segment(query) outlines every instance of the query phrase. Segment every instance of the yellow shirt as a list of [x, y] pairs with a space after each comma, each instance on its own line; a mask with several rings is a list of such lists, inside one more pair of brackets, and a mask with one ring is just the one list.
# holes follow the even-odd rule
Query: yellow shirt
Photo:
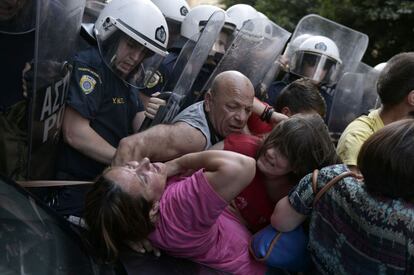
[[344, 164], [356, 166], [358, 154], [363, 143], [374, 133], [384, 127], [384, 124], [382, 120], [379, 115], [379, 108], [371, 112], [367, 115], [360, 116], [349, 124], [344, 131], [341, 136], [338, 142], [337, 149], [337, 153], [341, 158]]

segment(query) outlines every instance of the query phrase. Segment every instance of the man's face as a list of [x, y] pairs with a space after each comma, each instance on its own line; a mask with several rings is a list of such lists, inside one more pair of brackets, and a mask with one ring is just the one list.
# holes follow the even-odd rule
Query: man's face
[[114, 62], [114, 65], [118, 71], [120, 71], [124, 77], [130, 74], [135, 67], [139, 65], [146, 55], [148, 54], [149, 50], [145, 47], [131, 38], [126, 37], [122, 37], [119, 43], [116, 54], [116, 58]]
[[11, 19], [16, 16], [21, 9], [31, 0], [1, 0], [0, 3], [0, 21], [7, 21]]
[[323, 69], [319, 69], [317, 66], [313, 66], [307, 63], [304, 63], [304, 69], [303, 67], [304, 75], [304, 76], [309, 78], [316, 84], [318, 84], [325, 78], [327, 71]]
[[226, 32], [222, 31], [221, 31], [212, 48], [212, 52], [217, 53], [224, 55], [227, 49], [228, 44], [229, 36]]
[[333, 59], [329, 57], [325, 56], [320, 56], [312, 54], [306, 54], [302, 62], [302, 75], [311, 79], [317, 84], [328, 80], [330, 79], [325, 79], [329, 73], [330, 76], [335, 70], [337, 66], [337, 62]]
[[254, 91], [246, 91], [248, 88], [241, 89], [238, 87], [224, 84], [219, 86], [220, 90], [215, 92], [214, 95], [210, 92], [207, 93], [206, 98], [206, 112], [207, 110], [211, 122], [216, 131], [220, 136], [225, 137], [232, 133], [241, 133], [246, 125], [248, 119], [252, 111], [253, 100], [254, 96]]

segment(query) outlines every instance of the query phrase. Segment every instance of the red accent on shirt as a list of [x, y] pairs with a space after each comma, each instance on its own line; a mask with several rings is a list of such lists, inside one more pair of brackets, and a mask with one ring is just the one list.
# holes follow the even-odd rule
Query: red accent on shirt
[[272, 125], [269, 123], [262, 121], [258, 115], [253, 113], [252, 113], [249, 118], [247, 123], [248, 127], [252, 134], [257, 136], [261, 136], [271, 131], [272, 129]]
[[[235, 203], [241, 214], [248, 224], [249, 229], [253, 232], [255, 232], [270, 224], [270, 218], [275, 206], [275, 205], [270, 198], [267, 193], [266, 187], [263, 179], [264, 175], [256, 168], [256, 174], [252, 181], [235, 199]], [[224, 150], [227, 150], [236, 152], [255, 158], [261, 141], [259, 137], [243, 134], [230, 134], [224, 141]]]

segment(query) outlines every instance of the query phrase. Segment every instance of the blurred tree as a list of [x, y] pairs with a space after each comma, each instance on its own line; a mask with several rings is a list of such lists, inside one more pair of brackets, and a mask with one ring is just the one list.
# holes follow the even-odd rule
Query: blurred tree
[[252, 0], [248, 1], [226, 0], [222, 0], [222, 3], [227, 6], [239, 3], [245, 3], [253, 6], [279, 25], [288, 30], [293, 32], [295, 26], [303, 16], [311, 13], [315, 13], [334, 21], [364, 33], [368, 35], [370, 40], [368, 48], [363, 60], [364, 62], [373, 66], [381, 62], [387, 61], [391, 57], [399, 52], [408, 51], [414, 51], [414, 1], [410, 0], [276, 0]]
[[229, 7], [236, 4], [247, 4], [253, 6], [256, 4], [257, 0], [220, 0], [220, 3], [224, 5], [225, 7]]

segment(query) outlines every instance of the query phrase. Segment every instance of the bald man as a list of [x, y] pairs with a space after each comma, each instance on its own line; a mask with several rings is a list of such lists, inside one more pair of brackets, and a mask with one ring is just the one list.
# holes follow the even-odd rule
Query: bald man
[[212, 88], [206, 93], [204, 101], [198, 102], [190, 106], [177, 115], [172, 124], [168, 125], [163, 124], [154, 126], [143, 132], [122, 139], [117, 150], [113, 163], [115, 165], [122, 165], [131, 160], [140, 160], [146, 156], [153, 161], [164, 161], [176, 158], [187, 153], [201, 151], [207, 149], [227, 136], [231, 133], [248, 133], [246, 125], [248, 118], [251, 114], [254, 97], [254, 89], [249, 79], [242, 74], [236, 71], [227, 71], [217, 75], [212, 84]]

